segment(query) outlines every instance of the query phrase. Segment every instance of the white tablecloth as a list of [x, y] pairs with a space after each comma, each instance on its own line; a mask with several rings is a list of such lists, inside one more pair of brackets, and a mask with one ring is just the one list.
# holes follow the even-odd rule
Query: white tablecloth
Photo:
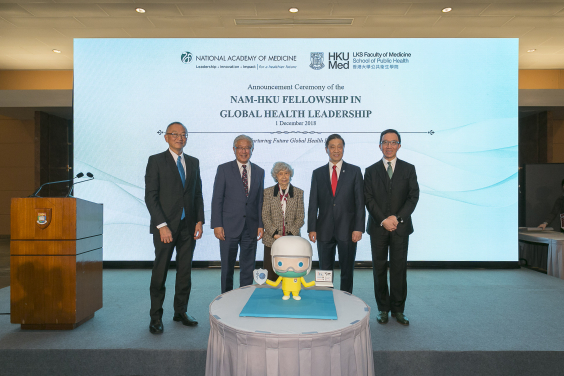
[[540, 232], [534, 231], [519, 231], [519, 240], [536, 243], [548, 244], [547, 267], [547, 274], [553, 276], [564, 279], [564, 260], [563, 256], [564, 240], [564, 233], [555, 231], [544, 231]]
[[210, 305], [210, 333], [208, 344], [206, 367], [206, 376], [370, 376], [374, 375], [373, 355], [369, 325], [370, 309], [368, 305], [353, 295], [337, 290], [333, 291], [338, 320], [238, 317], [255, 288], [269, 288], [267, 287], [248, 286], [218, 296]]

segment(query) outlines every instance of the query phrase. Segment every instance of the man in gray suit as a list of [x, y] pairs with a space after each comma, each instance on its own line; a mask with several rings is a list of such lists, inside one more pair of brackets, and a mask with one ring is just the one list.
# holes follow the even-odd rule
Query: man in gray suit
[[262, 208], [264, 185], [264, 170], [255, 164], [251, 164], [250, 160], [254, 147], [253, 140], [245, 135], [238, 135], [233, 142], [233, 151], [237, 159], [218, 166], [213, 188], [211, 222], [215, 237], [219, 239], [220, 245], [221, 269], [221, 293], [233, 290], [233, 275], [239, 246], [240, 250], [239, 262], [240, 268], [240, 286], [252, 285], [253, 279], [253, 271], [255, 266], [257, 243], [263, 236]]
[[198, 325], [196, 319], [186, 313], [191, 287], [191, 265], [196, 242], [202, 235], [204, 219], [204, 210], [200, 172], [198, 159], [183, 153], [188, 137], [186, 126], [178, 122], [173, 122], [166, 129], [165, 140], [169, 145], [169, 149], [159, 154], [151, 156], [148, 161], [145, 178], [145, 201], [151, 217], [150, 228], [155, 249], [155, 257], [150, 286], [151, 307], [150, 312], [151, 320], [149, 328], [151, 333], [158, 334], [163, 332], [162, 314], [165, 295], [165, 284], [172, 255], [175, 248], [177, 269], [174, 302], [174, 321], [179, 321], [188, 326]]

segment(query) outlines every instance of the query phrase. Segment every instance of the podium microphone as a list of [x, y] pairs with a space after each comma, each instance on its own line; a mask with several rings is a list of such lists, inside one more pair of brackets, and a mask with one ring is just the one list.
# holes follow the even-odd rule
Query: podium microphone
[[[94, 179], [94, 175], [92, 173], [88, 172], [87, 172], [86, 176], [90, 179], [88, 179], [75, 183], [73, 181], [73, 183], [70, 188], [66, 196], [64, 197], [68, 197], [70, 196], [73, 189], [76, 184], [82, 183], [93, 180]], [[80, 177], [84, 176], [81, 172], [82, 176]]]
[[50, 182], [45, 183], [38, 188], [32, 195], [28, 196], [29, 197], [42, 197], [37, 195], [44, 186], [54, 184], [68, 182], [72, 181], [77, 178], [84, 176], [85, 175], [81, 172], [74, 177], [75, 178], [60, 181]]

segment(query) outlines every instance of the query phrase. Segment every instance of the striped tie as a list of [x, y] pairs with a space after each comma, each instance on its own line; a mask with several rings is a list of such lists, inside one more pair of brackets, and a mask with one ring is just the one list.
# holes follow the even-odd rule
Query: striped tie
[[243, 169], [242, 178], [245, 190], [245, 193], [248, 198], [248, 177], [247, 172], [246, 165], [242, 165]]

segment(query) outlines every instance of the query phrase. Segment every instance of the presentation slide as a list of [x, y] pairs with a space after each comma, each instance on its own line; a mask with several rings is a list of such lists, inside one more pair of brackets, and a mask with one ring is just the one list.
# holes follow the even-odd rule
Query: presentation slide
[[[329, 162], [324, 143], [329, 134], [339, 133], [345, 141], [344, 160], [365, 169], [383, 158], [379, 146], [380, 131], [390, 128], [400, 131], [402, 144], [397, 157], [415, 165], [421, 193], [413, 217], [414, 233], [409, 237], [409, 261], [517, 261], [518, 179], [518, 39], [458, 39], [74, 39], [74, 172], [93, 172], [95, 180], [75, 186], [75, 197], [104, 204], [104, 261], [149, 261], [155, 259], [148, 211], [144, 201], [144, 177], [148, 158], [169, 148], [163, 137], [168, 124], [177, 120], [187, 126], [189, 135], [184, 152], [200, 160], [206, 221], [203, 238], [197, 242], [194, 260], [220, 260], [219, 243], [210, 227], [212, 194], [217, 165], [234, 160], [233, 139], [244, 133], [255, 141], [251, 162], [266, 170], [265, 188], [275, 184], [270, 172], [275, 161], [285, 161], [295, 169], [291, 183], [305, 191], [306, 221], [312, 170]], [[366, 232], [358, 244], [357, 261], [371, 260], [370, 239]], [[256, 260], [262, 260], [263, 246], [259, 241]], [[307, 238], [307, 225], [303, 226], [301, 235]]]

